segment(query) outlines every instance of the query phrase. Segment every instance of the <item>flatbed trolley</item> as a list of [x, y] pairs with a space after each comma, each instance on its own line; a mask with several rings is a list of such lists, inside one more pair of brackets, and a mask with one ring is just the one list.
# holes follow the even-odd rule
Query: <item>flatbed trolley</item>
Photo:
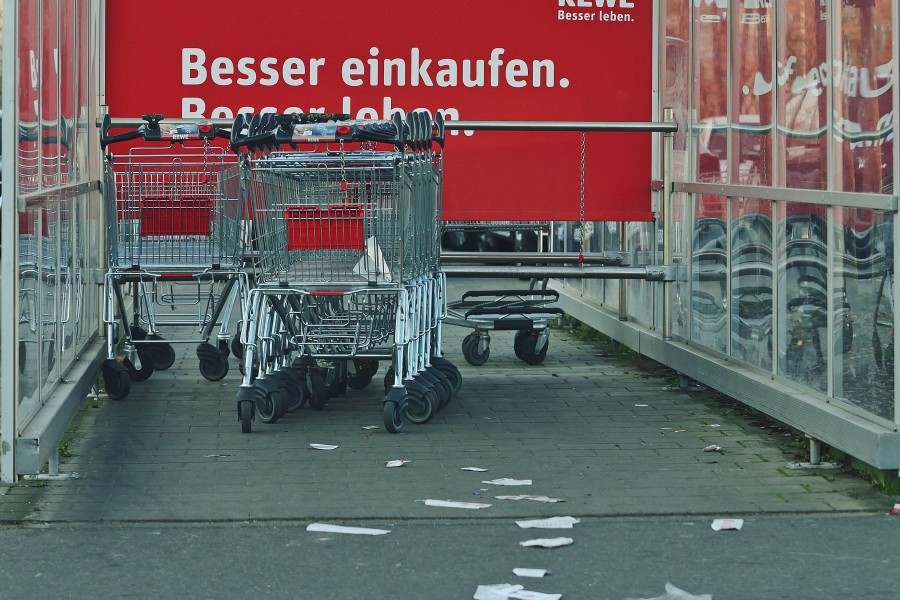
[[[146, 123], [132, 131], [110, 136], [110, 117], [104, 117], [100, 140], [104, 151], [113, 144], [139, 139], [120, 157], [105, 151], [104, 185], [108, 266], [105, 282], [104, 318], [107, 325], [108, 356], [101, 370], [109, 397], [122, 400], [129, 394], [132, 381], [145, 381], [155, 370], [169, 369], [177, 358], [172, 343], [196, 343], [200, 374], [211, 382], [223, 379], [228, 371], [230, 313], [236, 301], [245, 297], [249, 286], [243, 268], [240, 241], [244, 208], [237, 195], [224, 193], [230, 188], [224, 181], [237, 178], [236, 158], [222, 145], [214, 145], [216, 137], [229, 138], [229, 134], [204, 121], [174, 125], [162, 122], [162, 114], [143, 115]], [[158, 327], [191, 328], [193, 334], [164, 340]], [[217, 346], [208, 342], [216, 326], [220, 325]], [[131, 310], [125, 305], [125, 288], [132, 294]]]
[[398, 433], [406, 420], [423, 424], [458, 391], [462, 381], [457, 368], [440, 355], [440, 323], [446, 315], [446, 281], [439, 269], [440, 199], [440, 147], [443, 141], [443, 119], [432, 120], [425, 112], [379, 121], [353, 121], [342, 115], [315, 114], [237, 117], [232, 128], [232, 148], [239, 153], [245, 196], [252, 209], [248, 251], [253, 255], [253, 286], [242, 322], [241, 341], [244, 346], [244, 379], [237, 396], [237, 410], [243, 433], [250, 433], [254, 418], [270, 424], [308, 401], [312, 409], [322, 409], [333, 395], [368, 386], [383, 360], [391, 362], [384, 379], [383, 417], [386, 430]]

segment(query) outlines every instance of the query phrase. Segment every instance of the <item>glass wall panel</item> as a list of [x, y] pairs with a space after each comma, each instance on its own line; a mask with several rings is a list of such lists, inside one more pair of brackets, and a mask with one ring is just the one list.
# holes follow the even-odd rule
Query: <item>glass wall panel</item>
[[727, 311], [728, 306], [727, 287], [727, 236], [725, 214], [726, 198], [715, 196], [697, 196], [694, 212], [696, 217], [692, 233], [692, 275], [691, 298], [692, 327], [691, 340], [711, 350], [723, 353], [727, 352], [728, 338]]
[[778, 4], [779, 31], [778, 50], [779, 84], [777, 88], [778, 118], [777, 155], [781, 164], [778, 186], [807, 189], [825, 189], [827, 185], [827, 101], [829, 86], [828, 63], [826, 54], [827, 30], [827, 9], [820, 0], [788, 0]]
[[827, 367], [829, 358], [827, 344], [827, 255], [828, 233], [825, 207], [818, 205], [792, 203], [779, 203], [779, 228], [776, 235], [776, 246], [778, 253], [778, 340], [779, 356], [778, 371], [782, 376], [822, 392], [827, 391]]
[[673, 263], [675, 267], [676, 279], [671, 285], [672, 289], [672, 334], [686, 339], [690, 338], [691, 324], [691, 294], [690, 257], [692, 222], [692, 213], [690, 205], [691, 196], [681, 193], [675, 193], [672, 198], [675, 232], [673, 239]]
[[893, 329], [893, 303], [890, 289], [893, 269], [891, 214], [867, 209], [837, 208], [835, 212], [834, 244], [835, 248], [834, 334], [835, 373], [834, 396], [893, 422], [894, 408]]
[[732, 206], [731, 262], [731, 312], [732, 356], [738, 359], [765, 370], [771, 370], [773, 357], [773, 237], [771, 204], [768, 200], [748, 199], [733, 199]]
[[59, 70], [59, 17], [58, 2], [51, 0], [41, 3], [42, 9], [40, 88], [41, 99], [38, 132], [40, 143], [42, 187], [47, 188], [60, 185], [62, 145], [63, 136], [59, 130], [60, 103], [59, 98], [60, 85]]
[[892, 66], [892, 41], [897, 35], [892, 30], [891, 8], [897, 0], [845, 0], [839, 5], [840, 14], [835, 26], [836, 35], [833, 79], [834, 83], [835, 134], [838, 155], [836, 188], [843, 191], [878, 192], [884, 189], [893, 167], [892, 144], [888, 139], [892, 116], [892, 77], [896, 80], [897, 72]]
[[[626, 226], [626, 235], [627, 247], [632, 259], [632, 266], [643, 266], [653, 264], [655, 248], [655, 228], [653, 223], [643, 222], [628, 222]], [[629, 281], [627, 285], [627, 299], [628, 315], [643, 324], [651, 326], [654, 322], [654, 311], [656, 303], [652, 300], [656, 297], [658, 289], [655, 283], [639, 279]]]
[[698, 154], [695, 169], [696, 178], [700, 181], [717, 182], [727, 178], [728, 169], [727, 154], [728, 61], [728, 1], [694, 2], [692, 40], [693, 93], [695, 116], [699, 129], [697, 149]]
[[772, 15], [771, 2], [737, 2], [732, 4], [735, 20], [732, 46], [733, 80], [736, 87], [732, 95], [733, 101], [729, 124], [733, 127], [730, 178], [731, 183], [749, 185], [771, 185], [772, 168], [773, 112], [772, 33], [774, 22]]

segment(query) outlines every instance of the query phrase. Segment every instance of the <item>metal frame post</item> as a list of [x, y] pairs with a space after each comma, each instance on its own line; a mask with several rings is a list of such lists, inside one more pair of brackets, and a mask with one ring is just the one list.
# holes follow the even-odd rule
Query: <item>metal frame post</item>
[[[667, 270], [671, 269], [673, 263], [672, 254], [672, 231], [674, 227], [672, 192], [671, 172], [672, 158], [674, 143], [674, 130], [667, 130], [663, 136], [663, 162], [662, 166], [663, 196], [663, 267]], [[663, 286], [662, 331], [663, 340], [668, 341], [672, 340], [672, 313], [671, 286], [669, 281], [664, 281]], [[663, 122], [674, 124], [674, 110], [668, 107], [663, 109]]]

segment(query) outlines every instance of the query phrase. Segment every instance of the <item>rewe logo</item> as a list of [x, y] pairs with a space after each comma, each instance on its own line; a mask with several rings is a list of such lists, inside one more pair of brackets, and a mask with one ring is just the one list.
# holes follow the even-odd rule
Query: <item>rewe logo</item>
[[558, 7], [573, 7], [590, 8], [595, 7], [599, 8], [603, 7], [610, 8], [616, 8], [617, 5], [620, 8], [634, 8], [634, 2], [629, 0], [558, 0]]

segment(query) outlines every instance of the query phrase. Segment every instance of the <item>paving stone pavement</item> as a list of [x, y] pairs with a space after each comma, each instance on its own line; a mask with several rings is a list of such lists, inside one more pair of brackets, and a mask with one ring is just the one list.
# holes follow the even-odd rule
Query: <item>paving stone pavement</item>
[[[540, 366], [528, 366], [514, 357], [511, 332], [492, 332], [490, 360], [480, 368], [467, 365], [459, 351], [465, 328], [447, 327], [445, 355], [459, 367], [465, 381], [458, 395], [428, 425], [407, 424], [402, 434], [387, 434], [381, 423], [381, 372], [367, 390], [350, 390], [317, 412], [306, 406], [271, 425], [255, 422], [252, 434], [242, 434], [234, 405], [240, 377], [234, 358], [227, 378], [211, 383], [199, 376], [193, 344], [179, 345], [176, 365], [135, 386], [126, 400], [89, 399], [79, 415], [61, 472], [80, 474], [77, 480], [18, 483], [0, 497], [2, 519], [35, 522], [90, 522], [300, 520], [491, 519], [560, 515], [560, 504], [495, 499], [501, 495], [532, 494], [564, 499], [564, 513], [582, 517], [653, 515], [706, 515], [737, 516], [766, 513], [884, 512], [892, 501], [853, 474], [836, 471], [798, 471], [785, 468], [793, 457], [783, 452], [783, 435], [713, 400], [714, 393], [671, 389], [675, 374], [658, 366], [641, 368], [631, 358], [603, 353], [595, 343], [580, 341], [564, 329], [553, 330], [548, 358]], [[470, 510], [427, 507], [424, 499], [491, 503], [490, 509]], [[531, 479], [533, 485], [513, 487], [482, 483], [497, 478]], [[336, 450], [311, 450], [310, 443], [337, 444]], [[384, 468], [392, 458], [411, 461], [401, 468]], [[453, 281], [453, 291], [465, 289], [466, 281]], [[463, 471], [462, 467], [483, 467], [486, 473]], [[709, 445], [720, 445], [722, 452], [703, 452]]]

